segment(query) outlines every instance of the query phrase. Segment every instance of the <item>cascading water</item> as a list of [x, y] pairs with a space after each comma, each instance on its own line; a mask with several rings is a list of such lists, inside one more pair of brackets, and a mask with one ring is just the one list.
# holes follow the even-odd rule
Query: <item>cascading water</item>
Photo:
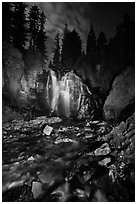
[[55, 115], [69, 117], [67, 118], [72, 117], [77, 115], [78, 111], [83, 109], [83, 113], [86, 110], [84, 104], [86, 100], [91, 93], [89, 93], [88, 87], [84, 85], [79, 77], [71, 71], [72, 72], [69, 72], [59, 80], [56, 76], [55, 72], [51, 70], [47, 70], [40, 78], [32, 75], [28, 81], [24, 76], [21, 81], [21, 87], [20, 95], [21, 100], [22, 98], [27, 101], [27, 99], [32, 100], [36, 100], [35, 104], [38, 104], [39, 108], [45, 111], [45, 114], [50, 114], [54, 113]]
[[47, 88], [47, 95], [48, 103], [51, 109], [51, 112], [57, 111], [58, 100], [59, 96], [59, 82], [58, 84], [57, 78], [54, 71], [51, 70], [50, 73], [49, 77], [48, 75]]
[[71, 115], [75, 115], [80, 108], [82, 100], [82, 98], [85, 94], [84, 86], [82, 82], [81, 83], [81, 79], [72, 72], [67, 73], [66, 75], [61, 78], [61, 80], [57, 80], [57, 78], [54, 71], [51, 70], [47, 80], [47, 84], [46, 88], [47, 92], [47, 99], [51, 112], [56, 112], [56, 114], [64, 116], [69, 118]]
[[66, 80], [66, 77], [63, 77], [60, 82], [59, 85], [60, 83], [60, 100], [62, 100], [62, 103], [60, 104], [63, 104], [64, 112], [65, 116], [68, 117], [70, 116], [70, 95], [69, 84], [69, 80]]

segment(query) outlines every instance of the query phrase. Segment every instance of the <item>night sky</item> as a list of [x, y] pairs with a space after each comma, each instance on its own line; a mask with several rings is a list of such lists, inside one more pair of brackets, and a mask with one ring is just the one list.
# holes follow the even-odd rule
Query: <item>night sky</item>
[[[45, 12], [47, 19], [46, 28], [48, 39], [48, 43], [47, 41], [49, 53], [53, 50], [53, 40], [58, 30], [60, 34], [62, 37], [64, 26], [64, 24], [67, 23], [69, 28], [71, 29], [75, 28], [80, 34], [83, 41], [83, 47], [85, 47], [87, 36], [90, 26], [90, 21], [93, 25], [96, 33], [97, 38], [100, 31], [104, 31], [106, 35], [107, 39], [114, 37], [117, 24], [121, 21], [124, 13], [127, 12], [134, 21], [135, 15], [135, 3], [133, 2], [122, 2], [120, 3], [116, 2], [114, 3], [108, 2], [60, 2], [40, 2], [34, 4], [38, 4], [41, 9], [41, 10]], [[31, 3], [29, 4], [33, 4], [35, 3]]]

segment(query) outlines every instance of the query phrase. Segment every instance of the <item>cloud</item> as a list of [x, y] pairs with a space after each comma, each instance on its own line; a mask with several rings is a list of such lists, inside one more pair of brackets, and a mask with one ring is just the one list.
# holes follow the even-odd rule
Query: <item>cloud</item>
[[[62, 35], [65, 23], [67, 23], [70, 29], [72, 29], [75, 27], [80, 32], [85, 29], [86, 31], [87, 29], [87, 19], [81, 13], [81, 5], [78, 5], [81, 3], [71, 3], [65, 2], [55, 3], [49, 2], [51, 3], [38, 3], [40, 7], [45, 13], [47, 17], [47, 23], [46, 28], [47, 32], [53, 31], [57, 32], [59, 29]], [[86, 5], [84, 2], [82, 6], [85, 5], [86, 7]], [[83, 11], [84, 13], [84, 10]]]
[[[46, 14], [47, 20], [45, 28], [46, 28], [48, 38], [48, 42], [47, 42], [49, 49], [49, 53], [53, 50], [54, 46], [54, 39], [57, 32], [59, 31], [61, 38], [63, 35], [63, 31], [65, 23], [67, 23], [70, 30], [74, 28], [78, 31], [82, 39], [84, 48], [85, 48], [88, 32], [89, 32], [90, 24], [91, 23], [93, 24], [96, 34], [96, 36], [98, 36], [100, 31], [104, 31], [107, 37], [109, 38], [113, 36], [115, 32], [114, 33], [115, 29], [116, 26], [122, 18], [124, 11], [128, 11], [129, 5], [130, 4], [122, 3], [108, 3], [84, 2], [39, 2], [35, 3], [31, 3], [33, 4], [37, 4], [40, 8]], [[130, 7], [130, 14], [134, 13], [133, 8], [131, 9]], [[131, 8], [131, 3], [130, 6]]]

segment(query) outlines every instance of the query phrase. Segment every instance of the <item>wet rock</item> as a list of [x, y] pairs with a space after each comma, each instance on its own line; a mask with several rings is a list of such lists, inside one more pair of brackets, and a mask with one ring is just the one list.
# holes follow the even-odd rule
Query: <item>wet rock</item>
[[102, 134], [106, 132], [106, 128], [103, 126], [101, 127], [97, 130], [98, 134]]
[[89, 123], [94, 125], [96, 124], [99, 124], [99, 121], [92, 121]]
[[38, 177], [42, 183], [48, 183], [47, 175], [46, 175], [42, 173], [38, 175]]
[[14, 188], [19, 186], [23, 185], [23, 181], [13, 181], [13, 182], [9, 184], [8, 189]]
[[46, 125], [46, 126], [43, 131], [43, 133], [49, 136], [53, 130], [53, 127]]
[[99, 162], [98, 162], [101, 166], [105, 166], [109, 165], [107, 164], [111, 162], [111, 158], [109, 157], [107, 158], [106, 158], [102, 160]]
[[91, 128], [90, 123], [87, 123], [85, 127], [84, 128], [85, 131], [87, 132], [91, 132]]
[[66, 182], [60, 186], [55, 190], [52, 192], [52, 195], [56, 195], [56, 198], [58, 194], [58, 201], [63, 202], [65, 202], [68, 197], [70, 194], [70, 184], [67, 182]]
[[110, 91], [109, 95], [106, 100], [103, 108], [105, 117], [106, 120], [115, 119], [117, 119], [123, 109], [134, 101], [135, 95], [135, 79], [134, 68], [130, 67], [127, 67], [127, 69], [123, 71], [120, 75], [116, 77], [113, 83], [111, 93]]
[[132, 154], [131, 152], [134, 152], [134, 146], [135, 130], [135, 121], [134, 114], [125, 121], [127, 122], [122, 122], [111, 130], [111, 132], [107, 135], [106, 136], [106, 137], [110, 142], [113, 146], [114, 147], [118, 149], [124, 149], [125, 154], [127, 153], [126, 148], [127, 150], [129, 146], [131, 146], [131, 150], [128, 151]]
[[[86, 118], [84, 117], [89, 117], [90, 114], [91, 100], [90, 102], [89, 98], [86, 98], [86, 97], [82, 99], [82, 104], [78, 112], [77, 117], [79, 119]], [[94, 107], [91, 108], [92, 110]]]
[[92, 133], [88, 133], [90, 134], [86, 134], [85, 137], [87, 139], [95, 137], [96, 136]]
[[34, 161], [36, 159], [32, 156], [28, 158], [28, 161]]
[[34, 199], [38, 198], [39, 196], [43, 194], [43, 190], [42, 189], [43, 184], [40, 182], [33, 182], [32, 185], [32, 191]]
[[111, 150], [108, 144], [106, 143], [105, 142], [102, 146], [94, 151], [95, 155], [95, 156], [108, 155], [111, 151]]
[[69, 138], [64, 138], [60, 139], [60, 138], [56, 140], [55, 143], [55, 144], [59, 144], [64, 142], [65, 143], [71, 143], [69, 142], [73, 143], [77, 143], [77, 141], [75, 140], [73, 140]]

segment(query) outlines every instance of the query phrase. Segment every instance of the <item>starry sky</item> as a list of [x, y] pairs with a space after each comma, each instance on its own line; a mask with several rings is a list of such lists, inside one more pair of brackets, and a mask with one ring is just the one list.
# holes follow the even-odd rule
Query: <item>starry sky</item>
[[49, 53], [52, 51], [54, 46], [53, 41], [58, 30], [62, 38], [65, 23], [67, 23], [70, 30], [74, 28], [79, 32], [83, 41], [83, 48], [85, 48], [88, 32], [89, 32], [90, 24], [91, 22], [94, 27], [94, 28], [97, 38], [101, 30], [102, 31], [106, 34], [107, 39], [113, 38], [114, 37], [117, 24], [122, 21], [123, 15], [126, 11], [128, 13], [132, 20], [134, 20], [135, 16], [135, 3], [133, 2], [79, 2], [39, 2], [35, 3], [29, 3], [32, 4], [37, 4], [40, 8], [45, 13], [47, 18], [46, 27], [47, 34], [48, 38], [48, 43], [47, 41]]

